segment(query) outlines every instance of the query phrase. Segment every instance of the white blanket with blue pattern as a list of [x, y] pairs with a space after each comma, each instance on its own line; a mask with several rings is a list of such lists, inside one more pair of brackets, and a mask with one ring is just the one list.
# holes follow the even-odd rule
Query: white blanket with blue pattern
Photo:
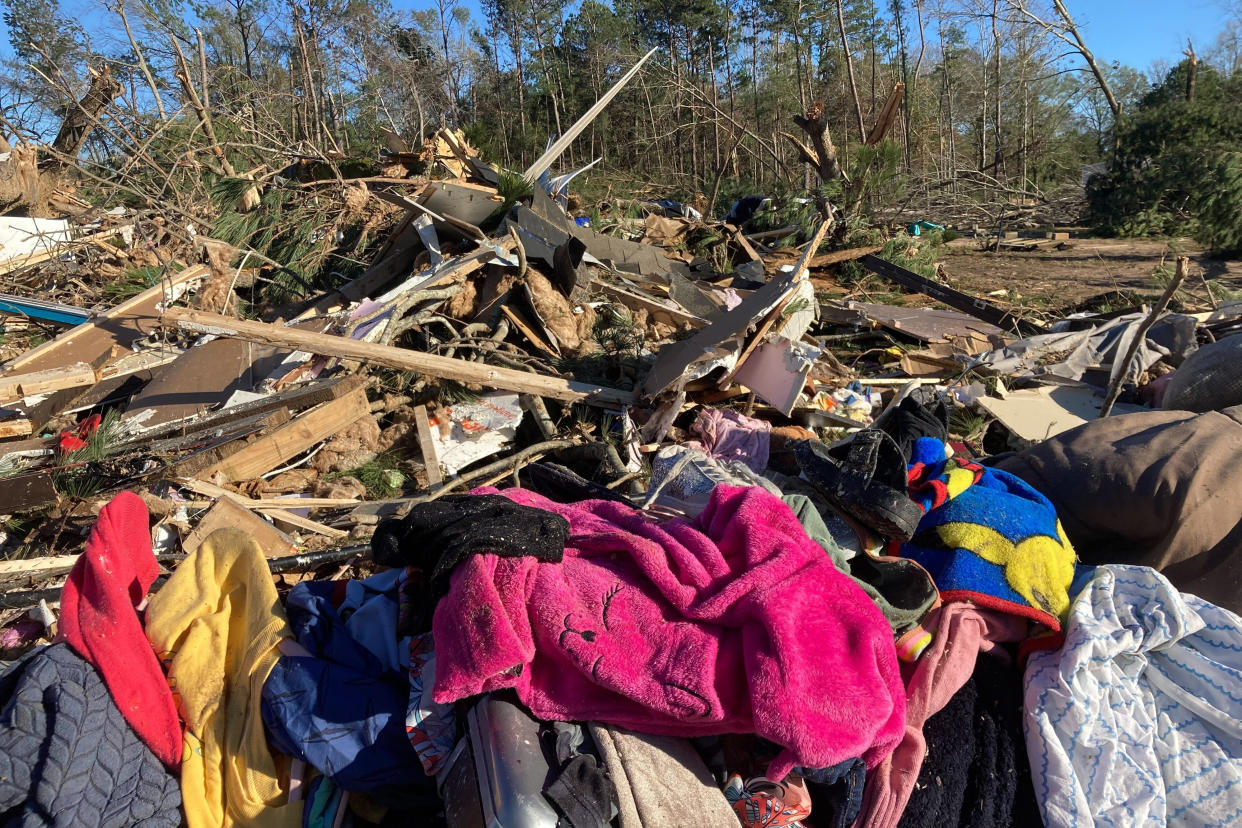
[[1138, 826], [1143, 825], [1224, 826], [1242, 824], [1242, 618], [1197, 597], [1178, 592], [1163, 575], [1147, 567], [1102, 565], [1072, 605], [1063, 648], [1032, 654], [1026, 669], [1025, 730], [1036, 797], [1046, 826]]

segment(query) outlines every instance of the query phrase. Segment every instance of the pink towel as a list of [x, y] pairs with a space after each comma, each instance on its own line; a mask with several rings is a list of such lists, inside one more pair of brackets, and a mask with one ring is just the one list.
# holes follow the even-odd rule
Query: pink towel
[[873, 767], [889, 754], [900, 738], [904, 721], [904, 693], [889, 625], [871, 600], [809, 539], [789, 508], [764, 490], [720, 485], [694, 524], [679, 518], [662, 524], [626, 505], [602, 500], [560, 505], [523, 489], [500, 492], [516, 502], [558, 513], [570, 521], [571, 534], [561, 563], [478, 554], [459, 566], [434, 614], [433, 629], [437, 658], [435, 701], [446, 703], [487, 691], [511, 687], [538, 718], [550, 720], [593, 720], [641, 732], [678, 736], [754, 732], [786, 748], [768, 769], [769, 778], [782, 779], [796, 765], [819, 769], [861, 755]]
[[180, 765], [182, 754], [182, 729], [177, 716], [170, 688], [135, 609], [145, 598], [159, 571], [152, 549], [147, 507], [135, 493], [123, 491], [101, 510], [82, 555], [78, 558], [63, 588], [59, 623], [61, 637], [100, 673], [125, 720], [163, 763], [173, 769]]
[[972, 675], [979, 653], [992, 651], [998, 643], [1022, 641], [1029, 635], [1027, 619], [1005, 612], [983, 608], [966, 602], [954, 602], [944, 605], [922, 623], [925, 628], [935, 627], [932, 642], [913, 666], [906, 692], [906, 713], [905, 732], [897, 748], [875, 768], [867, 770], [863, 806], [856, 824], [868, 828], [896, 828], [914, 789], [926, 751], [926, 742], [922, 732], [924, 723], [943, 708]]

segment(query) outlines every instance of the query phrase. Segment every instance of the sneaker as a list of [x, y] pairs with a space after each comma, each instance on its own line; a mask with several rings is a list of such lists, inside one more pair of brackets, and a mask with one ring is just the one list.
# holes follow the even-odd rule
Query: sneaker
[[756, 777], [744, 782], [740, 775], [734, 774], [729, 778], [724, 790], [725, 796], [745, 828], [802, 828], [802, 821], [811, 815], [811, 797], [801, 777], [790, 776], [783, 782], [775, 782], [764, 777]]

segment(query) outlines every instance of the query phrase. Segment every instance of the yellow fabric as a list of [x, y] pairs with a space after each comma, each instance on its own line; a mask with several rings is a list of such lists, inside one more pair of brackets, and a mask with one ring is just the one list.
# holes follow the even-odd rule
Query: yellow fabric
[[180, 783], [189, 828], [224, 828], [228, 826], [254, 826], [258, 828], [300, 827], [303, 803], [287, 804], [287, 790], [265, 737], [260, 712], [262, 687], [278, 657], [277, 644], [291, 633], [261, 549], [247, 534], [235, 529], [221, 529], [211, 534], [180, 566], [148, 603], [145, 632], [165, 666], [178, 710], [187, 725]]
[[945, 480], [949, 499], [955, 498], [976, 482], [976, 471], [968, 468], [954, 467], [946, 467]]
[[[1069, 607], [1068, 589], [1073, 578], [1075, 554], [1058, 519], [1056, 539], [1045, 535], [1032, 535], [1016, 544], [994, 529], [979, 524], [964, 522], [951, 522], [935, 527], [940, 539], [947, 547], [969, 549], [983, 559], [1002, 567], [1009, 586], [1031, 605], [1044, 610], [1064, 621]], [[1044, 585], [1054, 587], [1049, 591]]]

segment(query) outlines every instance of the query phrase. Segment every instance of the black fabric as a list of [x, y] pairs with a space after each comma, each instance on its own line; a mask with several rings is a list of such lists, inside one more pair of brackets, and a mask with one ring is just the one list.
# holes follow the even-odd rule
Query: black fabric
[[430, 502], [415, 504], [404, 518], [385, 520], [379, 524], [371, 540], [373, 559], [381, 565], [393, 567], [415, 566], [427, 574], [432, 589], [444, 589], [452, 570], [470, 555], [490, 553], [505, 557], [533, 556], [544, 562], [561, 562], [570, 524], [562, 517], [546, 511], [517, 504], [501, 495], [450, 495]]
[[544, 793], [562, 815], [562, 822], [574, 828], [608, 828], [616, 809], [617, 795], [614, 784], [605, 770], [597, 764], [595, 757], [585, 754], [578, 754], [562, 767], [555, 779], [545, 788]]
[[550, 722], [541, 729], [541, 735], [555, 759], [553, 770], [543, 792], [561, 814], [557, 824], [562, 828], [607, 828], [618, 811], [618, 799], [615, 785], [607, 771], [595, 755], [581, 752], [587, 737], [582, 725], [569, 722]]
[[985, 653], [979, 657], [971, 677], [945, 708], [928, 719], [923, 730], [928, 749], [916, 785], [899, 824], [900, 828], [929, 828], [950, 825], [966, 828], [1038, 828], [1041, 824], [1033, 789], [1022, 729], [1022, 674], [1013, 664]]
[[901, 401], [898, 406], [880, 417], [874, 425], [893, 438], [908, 463], [914, 443], [921, 437], [932, 437], [943, 442], [948, 440], [948, 409], [943, 401], [929, 406], [923, 404], [913, 396], [908, 396]]
[[633, 505], [627, 498], [615, 491], [582, 477], [565, 466], [554, 463], [537, 462], [526, 465], [520, 470], [520, 477], [524, 488], [528, 488], [558, 503], [576, 503], [584, 500], [601, 499]]
[[182, 824], [180, 784], [132, 730], [115, 705], [103, 681], [93, 667], [63, 643], [36, 650], [11, 666], [0, 678], [0, 825], [17, 827], [52, 826], [59, 828], [157, 828]]
[[928, 718], [923, 727], [927, 749], [914, 790], [899, 822], [899, 828], [934, 828], [957, 825], [966, 793], [968, 775], [976, 754], [973, 719], [977, 696], [975, 681], [972, 676], [942, 709]]

